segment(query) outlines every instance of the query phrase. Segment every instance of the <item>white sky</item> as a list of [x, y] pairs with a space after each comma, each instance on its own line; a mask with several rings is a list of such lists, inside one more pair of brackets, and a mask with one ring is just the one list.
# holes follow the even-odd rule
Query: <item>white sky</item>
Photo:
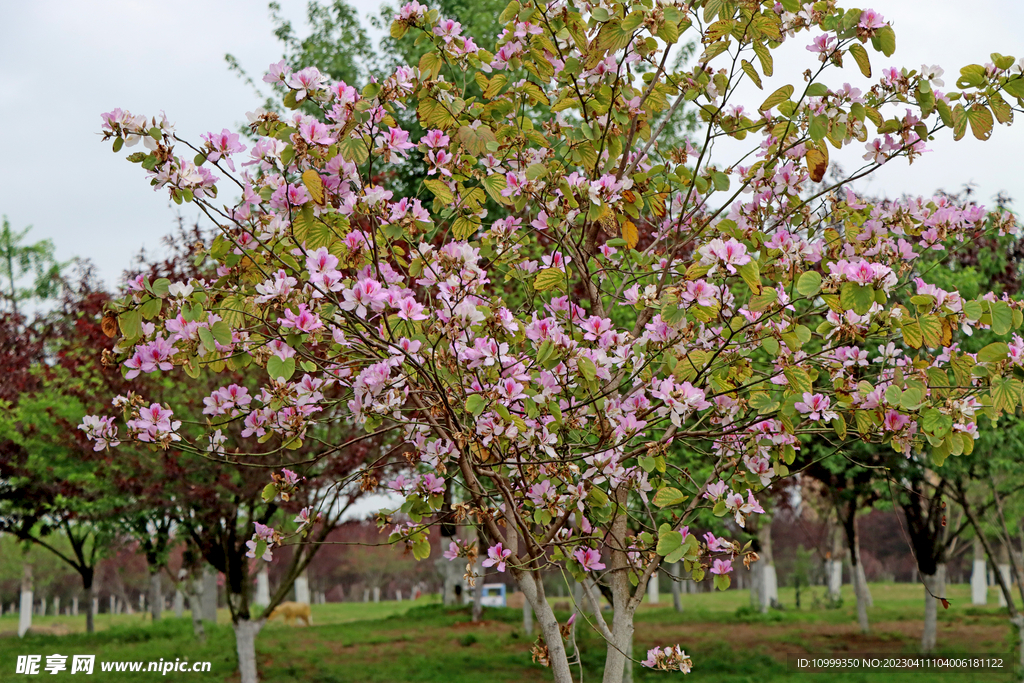
[[[225, 67], [223, 53], [232, 52], [249, 72], [257, 76], [281, 55], [264, 3], [257, 0], [84, 0], [34, 0], [5, 3], [0, 28], [0, 213], [7, 215], [16, 229], [32, 224], [31, 239], [53, 238], [60, 258], [89, 257], [109, 285], [114, 285], [139, 249], [159, 250], [161, 236], [171, 231], [177, 207], [148, 187], [141, 169], [99, 142], [100, 113], [118, 107], [149, 116], [165, 110], [180, 133], [197, 142], [201, 132], [235, 127], [258, 102], [250, 90]], [[876, 0], [871, 6], [894, 23], [899, 44], [891, 65], [918, 68], [922, 63], [943, 65], [950, 90], [962, 65], [987, 62], [992, 51], [1024, 57], [1024, 2], [1009, 0]], [[929, 193], [939, 188], [957, 190], [965, 182], [975, 182], [984, 201], [1006, 189], [1024, 209], [1024, 176], [1017, 170], [1024, 156], [1024, 121], [1014, 128], [998, 126], [989, 142], [938, 140], [928, 145], [934, 150], [908, 169], [904, 161], [886, 168], [865, 188], [875, 194]], [[801, 71], [814, 63], [812, 55], [802, 50], [810, 38], [801, 36], [786, 56], [776, 57], [775, 78], [764, 86], [767, 93], [785, 81], [796, 82]], [[281, 0], [284, 11], [301, 29], [305, 0]], [[352, 3], [364, 18], [377, 10], [378, 2], [358, 0]], [[853, 64], [827, 83], [857, 82]], [[875, 73], [891, 62], [870, 50]], [[757, 92], [746, 105], [755, 109], [766, 94]], [[181, 207], [187, 219], [195, 216], [194, 208]]]

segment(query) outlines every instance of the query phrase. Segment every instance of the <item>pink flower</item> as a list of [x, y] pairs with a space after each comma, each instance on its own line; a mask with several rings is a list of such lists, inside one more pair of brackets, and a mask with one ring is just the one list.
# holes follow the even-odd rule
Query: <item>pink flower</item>
[[106, 449], [108, 447], [116, 447], [120, 444], [117, 438], [117, 428], [114, 424], [114, 418], [109, 416], [105, 417], [101, 417], [93, 415], [87, 415], [82, 418], [82, 423], [78, 425], [78, 429], [85, 431], [87, 438], [91, 441], [95, 441], [94, 450], [99, 451]]
[[822, 394], [813, 394], [809, 392], [803, 392], [803, 401], [794, 403], [795, 409], [803, 414], [807, 414], [809, 419], [813, 421], [830, 421], [839, 417], [834, 411], [829, 410], [830, 404], [830, 399], [826, 396]]
[[178, 441], [182, 438], [173, 432], [181, 426], [181, 421], [172, 421], [173, 411], [163, 408], [159, 403], [154, 403], [147, 408], [141, 408], [138, 419], [129, 420], [127, 426], [141, 442], [161, 442]]
[[592, 571], [603, 570], [606, 566], [600, 561], [601, 557], [600, 552], [591, 548], [578, 548], [572, 555], [580, 564], [584, 571]]
[[443, 557], [450, 561], [453, 561], [459, 557], [460, 550], [459, 546], [457, 542], [450, 542], [448, 550], [443, 553]]
[[886, 431], [899, 431], [908, 425], [911, 421], [910, 417], [902, 414], [895, 410], [888, 410], [883, 421], [883, 426]]
[[309, 311], [306, 304], [299, 304], [298, 309], [298, 313], [294, 313], [289, 309], [285, 309], [284, 314], [285, 318], [277, 318], [280, 325], [285, 328], [291, 328], [300, 332], [311, 332], [324, 326], [316, 313]]
[[746, 246], [731, 237], [726, 241], [716, 238], [697, 250], [701, 257], [701, 264], [713, 266], [709, 273], [713, 273], [718, 264], [724, 265], [730, 274], [736, 274], [736, 266], [742, 266], [751, 261], [751, 257], [746, 252]]
[[498, 572], [504, 572], [506, 567], [505, 560], [511, 555], [512, 551], [508, 549], [504, 549], [502, 543], [498, 543], [488, 549], [488, 558], [481, 563], [485, 567], [490, 567], [495, 566]]
[[886, 23], [883, 16], [872, 9], [862, 11], [858, 26], [861, 28], [871, 30], [884, 27]]
[[732, 572], [733, 568], [730, 560], [715, 559], [713, 562], [713, 566], [710, 572], [717, 575], [725, 575]]

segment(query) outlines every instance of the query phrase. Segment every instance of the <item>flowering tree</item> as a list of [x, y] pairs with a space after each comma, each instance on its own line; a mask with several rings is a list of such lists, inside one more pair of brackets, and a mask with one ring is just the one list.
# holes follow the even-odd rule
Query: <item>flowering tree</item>
[[[954, 92], [942, 92], [939, 69], [887, 69], [863, 92], [830, 76], [845, 65], [873, 77], [868, 47], [891, 57], [896, 35], [877, 12], [817, 3], [706, 0], [687, 4], [510, 2], [493, 52], [462, 36], [460, 23], [412, 1], [394, 18], [392, 37], [413, 31], [430, 49], [420, 60], [358, 90], [309, 68], [293, 72], [281, 63], [264, 78], [289, 88], [283, 102], [299, 111], [287, 118], [259, 111], [248, 115], [257, 143], [249, 150], [227, 129], [193, 146], [175, 135], [170, 122], [113, 110], [102, 117], [115, 151], [143, 140], [147, 149], [130, 155], [175, 202], [194, 202], [222, 231], [197, 257], [216, 261], [217, 277], [165, 284], [139, 282], [137, 292], [114, 307], [128, 376], [181, 366], [194, 375], [235, 367], [257, 368], [264, 388], [245, 405], [234, 402], [232, 418], [284, 449], [296, 447], [329, 407], [341, 406], [369, 435], [397, 434], [411, 470], [388, 484], [406, 498], [400, 509], [380, 515], [392, 538], [424, 557], [433, 524], [470, 521], [482, 529], [488, 548], [452, 540], [445, 556], [511, 573], [536, 612], [542, 633], [533, 657], [551, 666], [556, 681], [572, 680], [564, 633], [545, 597], [540, 573], [556, 563], [594, 590], [594, 579], [610, 591], [614, 611], [610, 625], [598, 613], [592, 624], [608, 641], [604, 681], [620, 681], [643, 588], [662, 562], [683, 561], [688, 577], [728, 587], [734, 561], [755, 562], [756, 554], [727, 539], [689, 534], [686, 523], [704, 509], [742, 524], [761, 510], [753, 493], [788, 473], [803, 434], [816, 434], [840, 448], [854, 440], [889, 444], [897, 453], [938, 462], [973, 450], [976, 413], [1014, 409], [1023, 385], [1014, 376], [1024, 342], [994, 342], [972, 355], [958, 349], [956, 338], [979, 327], [1004, 336], [1023, 323], [1019, 304], [988, 294], [972, 300], [921, 284], [906, 306], [893, 295], [915, 285], [915, 262], [924, 251], [952, 249], [983, 231], [1014, 231], [1013, 217], [942, 197], [877, 204], [859, 198], [846, 184], [902, 157], [913, 161], [942, 128], [984, 139], [1020, 105], [1024, 82], [1011, 56], [963, 68]], [[782, 85], [754, 109], [735, 100], [773, 73], [772, 49], [788, 40], [807, 40], [814, 60], [802, 83]], [[182, 429], [169, 404], [128, 416], [127, 437], [164, 445], [216, 433]], [[429, 175], [413, 196], [396, 196], [388, 184], [393, 163], [422, 154]], [[697, 109], [704, 128], [690, 143], [658, 145], [667, 120], [683, 105]], [[830, 147], [865, 146], [864, 167], [825, 183]], [[677, 645], [650, 651], [645, 666], [688, 671], [692, 662]], [[690, 69], [667, 69], [675, 45], [693, 39], [704, 49]], [[416, 141], [396, 123], [396, 113], [413, 110], [426, 133]], [[113, 419], [89, 427], [98, 444], [116, 439]], [[242, 198], [228, 207], [216, 200], [231, 185]], [[364, 487], [379, 479], [373, 464], [361, 475]], [[319, 396], [327, 385], [340, 392], [336, 400]], [[483, 94], [465, 97], [470, 82]]]

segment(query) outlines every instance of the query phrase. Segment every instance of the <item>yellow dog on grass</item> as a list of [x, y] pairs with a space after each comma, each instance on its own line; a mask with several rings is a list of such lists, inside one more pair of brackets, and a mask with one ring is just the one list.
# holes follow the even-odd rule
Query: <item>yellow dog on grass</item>
[[294, 624], [300, 617], [308, 627], [312, 623], [310, 606], [308, 603], [290, 602], [282, 602], [272, 611], [268, 618], [268, 622], [276, 617], [282, 617], [287, 624]]

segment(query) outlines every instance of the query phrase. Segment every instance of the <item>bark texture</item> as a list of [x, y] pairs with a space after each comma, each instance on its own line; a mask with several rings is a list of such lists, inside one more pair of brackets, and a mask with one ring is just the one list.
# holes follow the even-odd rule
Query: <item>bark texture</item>
[[256, 664], [255, 639], [265, 623], [263, 619], [256, 620], [240, 619], [234, 625], [236, 640], [236, 645], [241, 683], [258, 683], [259, 679]]

